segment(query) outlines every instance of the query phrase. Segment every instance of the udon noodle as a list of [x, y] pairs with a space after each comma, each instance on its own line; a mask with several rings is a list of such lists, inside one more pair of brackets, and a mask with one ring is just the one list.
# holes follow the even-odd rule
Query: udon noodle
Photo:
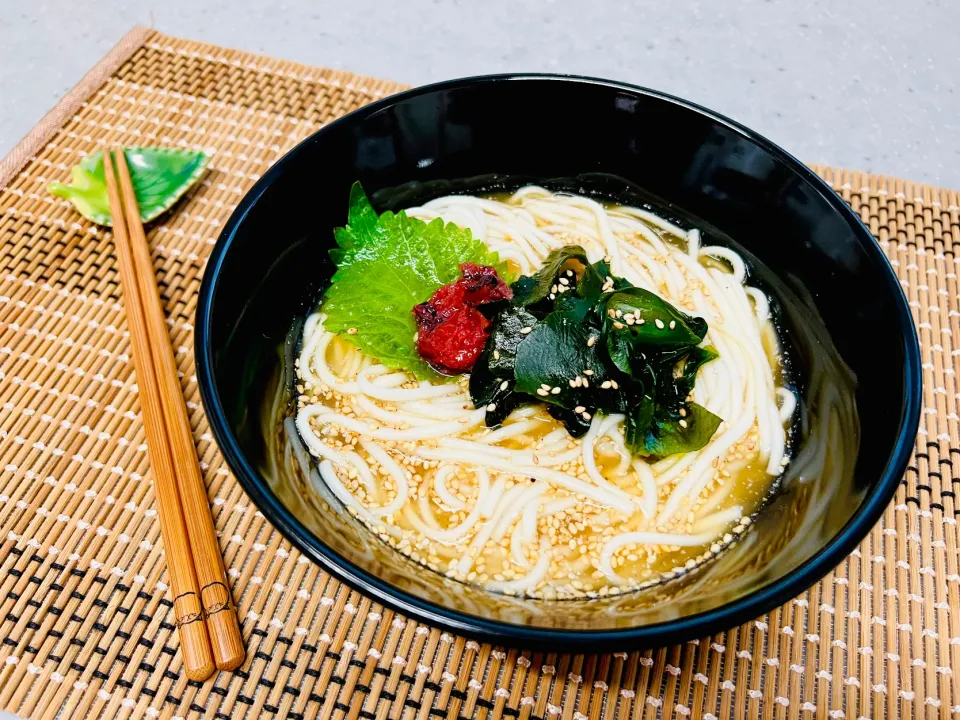
[[438, 217], [466, 228], [525, 275], [535, 272], [549, 252], [568, 243], [582, 245], [591, 263], [606, 257], [614, 274], [655, 293], [689, 313], [706, 319], [709, 327], [704, 343], [716, 348], [720, 357], [700, 368], [692, 398], [725, 421], [701, 450], [653, 461], [631, 456], [625, 444], [622, 415], [595, 415], [585, 436], [576, 440], [538, 404], [520, 407], [497, 430], [484, 427], [484, 408], [474, 409], [465, 379], [434, 384], [385, 367], [324, 328], [323, 308], [308, 318], [297, 365], [299, 398], [295, 424], [310, 453], [319, 459], [319, 473], [334, 496], [385, 541], [435, 571], [503, 593], [551, 598], [596, 597], [645, 586], [688, 571], [717, 553], [744, 531], [787, 463], [787, 427], [797, 402], [783, 383], [780, 351], [767, 297], [748, 283], [745, 261], [729, 247], [703, 246], [697, 229], [686, 231], [643, 208], [604, 205], [587, 198], [528, 187], [501, 199], [449, 195], [406, 212], [427, 221]]

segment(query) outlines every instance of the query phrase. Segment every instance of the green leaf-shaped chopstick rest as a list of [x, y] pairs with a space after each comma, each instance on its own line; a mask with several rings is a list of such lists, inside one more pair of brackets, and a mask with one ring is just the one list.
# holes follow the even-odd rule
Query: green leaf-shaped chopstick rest
[[[155, 218], [168, 209], [200, 178], [208, 162], [208, 156], [200, 151], [133, 147], [124, 150], [140, 212], [142, 221], [147, 222]], [[53, 182], [48, 187], [50, 192], [71, 202], [83, 216], [100, 225], [112, 225], [103, 164], [102, 151], [86, 157], [71, 170], [72, 184]]]

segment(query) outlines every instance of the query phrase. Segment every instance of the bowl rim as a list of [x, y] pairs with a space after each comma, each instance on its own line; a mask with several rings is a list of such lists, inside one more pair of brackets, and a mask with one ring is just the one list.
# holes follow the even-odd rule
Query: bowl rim
[[[216, 442], [242, 488], [269, 521], [295, 547], [337, 579], [402, 614], [449, 631], [511, 646], [563, 645], [578, 650], [665, 645], [731, 628], [758, 617], [807, 590], [840, 563], [873, 528], [895, 493], [912, 452], [919, 424], [922, 389], [921, 359], [918, 334], [901, 284], [877, 241], [857, 215], [828, 184], [794, 156], [756, 132], [720, 114], [679, 97], [637, 85], [587, 76], [544, 73], [506, 73], [465, 77], [429, 84], [394, 94], [353, 111], [312, 133], [282, 156], [242, 198], [222, 230], [209, 257], [200, 288], [195, 318], [195, 343], [196, 371], [203, 405]], [[432, 93], [481, 84], [529, 81], [598, 85], [650, 97], [676, 105], [722, 123], [779, 158], [820, 194], [845, 220], [867, 254], [876, 261], [897, 307], [896, 318], [905, 349], [903, 406], [897, 436], [874, 491], [866, 497], [847, 523], [813, 556], [780, 579], [711, 610], [671, 620], [635, 627], [599, 630], [540, 628], [487, 619], [437, 605], [389, 584], [343, 558], [308, 529], [280, 501], [244, 456], [230, 427], [214, 381], [212, 348], [209, 340], [211, 315], [221, 268], [239, 226], [267, 188], [284, 172], [286, 165], [310, 143], [337, 127], [369, 116], [399, 102]]]

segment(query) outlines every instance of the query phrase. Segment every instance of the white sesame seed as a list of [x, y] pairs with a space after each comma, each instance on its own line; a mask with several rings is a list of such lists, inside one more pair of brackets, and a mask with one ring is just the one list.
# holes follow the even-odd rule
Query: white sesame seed
[[355, 335], [359, 332], [357, 328], [349, 328], [346, 332], [350, 335]]
[[637, 322], [638, 325], [642, 325], [645, 324], [645, 320], [641, 318]]
[[607, 312], [609, 317], [614, 318], [616, 317], [616, 314], [614, 310], [613, 309], [609, 309]]
[[494, 360], [495, 359], [500, 359], [500, 354], [498, 350], [494, 350], [493, 353]]
[[687, 414], [687, 412], [685, 408], [680, 408], [679, 413], [681, 417], [685, 417]]
[[686, 420], [682, 419], [681, 418], [678, 422], [678, 424], [683, 428], [687, 428], [688, 424]]
[[547, 391], [542, 388], [538, 388], [536, 392], [537, 392], [537, 394], [541, 396], [545, 396], [549, 395], [549, 391]]
[[500, 390], [502, 391], [506, 390], [509, 386], [509, 382], [505, 380], [500, 384]]
[[655, 323], [657, 327], [657, 328], [662, 329], [665, 327], [663, 322], [659, 319], [655, 319]]
[[560, 278], [559, 279], [559, 283], [565, 286], [569, 285], [569, 279], [567, 278], [562, 277]]
[[585, 378], [584, 377], [583, 383], [583, 387], [588, 388], [589, 386], [589, 381]]
[[551, 292], [553, 293], [557, 293], [558, 291], [558, 286], [557, 284], [553, 284], [551, 288]]
[[590, 420], [591, 418], [591, 414], [588, 412], [582, 412], [581, 414], [584, 419], [586, 420]]
[[625, 327], [624, 324], [619, 322], [620, 321], [616, 321], [613, 323], [613, 327], [619, 330], [619, 329], [623, 329]]
[[556, 298], [556, 294], [552, 293], [549, 295], [549, 299], [551, 300], [553, 300]]
[[572, 379], [568, 381], [569, 386], [572, 388], [576, 388], [578, 385], [578, 383], [576, 379]]
[[618, 389], [619, 386], [615, 380], [611, 380], [610, 383], [612, 388], [614, 389]]
[[549, 391], [551, 387], [551, 386], [545, 383], [542, 383], [540, 387], [545, 390]]
[[592, 336], [588, 338], [587, 343], [587, 347], [592, 347], [595, 345], [597, 337], [593, 336]]
[[561, 392], [561, 388], [559, 387], [553, 387], [550, 392], [555, 395], [559, 394]]
[[566, 275], [569, 277], [574, 277], [575, 273], [574, 274], [573, 270], [568, 269], [567, 271], [566, 269]]
[[600, 387], [603, 389], [609, 389], [611, 386], [611, 381], [607, 380], [609, 381], [606, 381], [602, 382]]
[[623, 317], [623, 313], [622, 310], [618, 309], [617, 309], [615, 315], [616, 313], [616, 317], [619, 318]]
[[520, 333], [525, 335], [531, 333], [533, 328], [528, 326], [527, 327], [521, 328]]
[[635, 319], [633, 315], [629, 315], [624, 319], [626, 319], [626, 323], [629, 325], [633, 325], [635, 323]]
[[419, 333], [420, 332], [416, 332], [413, 336], [413, 341], [416, 343], [418, 341]]
[[590, 369], [585, 369], [583, 372], [584, 375], [590, 376], [594, 375], [594, 371]]
[[580, 414], [584, 412], [585, 412], [586, 408], [585, 407], [581, 405], [582, 406], [577, 406], [574, 408], [574, 412]]
[[676, 322], [671, 320], [669, 324], [669, 328], [671, 329], [675, 329], [676, 325]]
[[486, 411], [488, 412], [492, 412], [496, 410], [496, 405], [495, 403], [491, 403], [486, 406]]

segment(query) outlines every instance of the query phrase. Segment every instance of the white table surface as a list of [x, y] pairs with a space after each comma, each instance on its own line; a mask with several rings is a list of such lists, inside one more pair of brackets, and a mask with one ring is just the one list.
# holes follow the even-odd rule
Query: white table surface
[[243, 0], [171, 0], [157, 1], [0, 0], [0, 155], [4, 155], [69, 88], [134, 24], [148, 24], [170, 34], [410, 83], [419, 83], [485, 72], [532, 71], [567, 72], [607, 77], [657, 88], [706, 105], [761, 132], [802, 159], [960, 188], [960, 54], [957, 50], [960, 4], [954, 1], [832, 0], [716, 0], [712, 2], [521, 0], [406, 0], [400, 3], [370, 0], [280, 0], [254, 3]]
[[134, 23], [152, 25], [170, 34], [415, 84], [476, 73], [508, 71], [562, 71], [613, 78], [669, 91], [722, 112], [768, 136], [805, 161], [885, 173], [960, 189], [960, 53], [957, 49], [960, 7], [957, 1], [829, 0], [715, 0], [711, 2], [665, 2], [661, 0], [536, 0], [406, 0], [402, 3], [371, 0], [281, 0], [254, 3], [243, 0], [96, 1], [60, 0], [0, 0], [0, 156], [5, 153]]

